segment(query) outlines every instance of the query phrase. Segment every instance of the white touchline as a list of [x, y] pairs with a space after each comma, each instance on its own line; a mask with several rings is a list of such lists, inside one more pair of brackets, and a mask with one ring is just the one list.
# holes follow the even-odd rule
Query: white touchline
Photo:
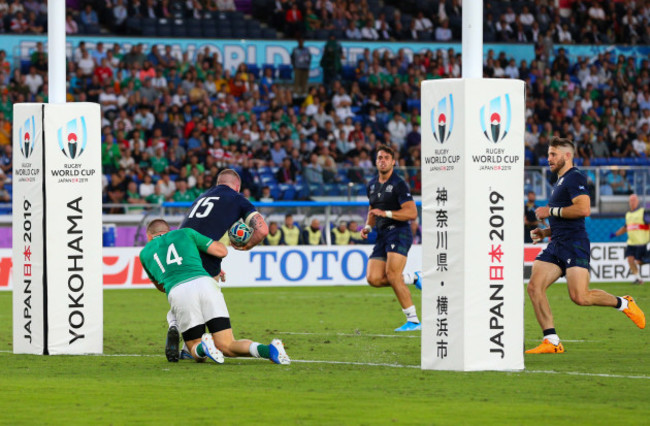
[[[567, 375], [593, 377], [614, 378], [650, 380], [650, 376], [629, 375], [617, 374], [593, 373], [589, 373], [570, 371], [538, 370], [525, 370], [521, 372], [511, 371], [503, 373], [514, 374], [544, 374]], [[398, 368], [403, 368], [420, 369], [420, 365], [408, 365], [384, 363], [370, 363], [346, 361], [307, 360], [300, 360], [292, 359], [291, 363], [301, 363], [310, 364], [308, 363], [339, 365], [372, 366]], [[91, 357], [148, 357], [161, 358], [165, 355], [143, 354], [90, 354]], [[266, 361], [258, 358], [243, 357], [231, 358], [232, 359], [254, 361]], [[14, 353], [11, 351], [1, 350], [0, 353]], [[434, 372], [437, 370], [430, 370], [429, 371]]]
[[386, 335], [382, 334], [350, 333], [324, 333], [302, 332], [275, 332], [276, 334], [295, 335], [310, 335], [331, 336], [354, 337], [376, 337], [399, 338], [420, 338], [420, 335]]

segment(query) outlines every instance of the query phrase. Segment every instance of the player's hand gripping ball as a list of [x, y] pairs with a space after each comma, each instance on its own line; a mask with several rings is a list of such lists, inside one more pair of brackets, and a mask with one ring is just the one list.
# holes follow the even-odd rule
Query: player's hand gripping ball
[[229, 228], [228, 235], [230, 240], [233, 245], [240, 246], [244, 246], [250, 239], [254, 230], [242, 221], [238, 220]]

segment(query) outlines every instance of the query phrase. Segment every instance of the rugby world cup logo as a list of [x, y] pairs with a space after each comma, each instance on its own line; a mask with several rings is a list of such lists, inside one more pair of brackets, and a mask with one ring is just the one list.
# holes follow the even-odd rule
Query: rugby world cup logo
[[[499, 96], [491, 100], [488, 105], [483, 105], [480, 110], [480, 124], [485, 137], [492, 142], [497, 143], [503, 140], [507, 135], [510, 129], [512, 118], [510, 97], [508, 93], [503, 96]], [[489, 121], [489, 125], [485, 124]]]
[[453, 95], [449, 94], [448, 96], [444, 97], [438, 101], [437, 107], [432, 108], [430, 115], [431, 124], [433, 136], [436, 141], [442, 144], [448, 140], [452, 134], [454, 121], [454, 112]]
[[34, 149], [36, 136], [35, 133], [35, 116], [33, 115], [25, 120], [24, 126], [19, 128], [19, 141], [20, 151], [25, 159], [28, 159], [32, 153]]
[[86, 117], [83, 116], [70, 120], [66, 125], [59, 128], [57, 132], [58, 143], [61, 150], [65, 156], [71, 159], [76, 159], [84, 152], [87, 142], [87, 128], [85, 118]]

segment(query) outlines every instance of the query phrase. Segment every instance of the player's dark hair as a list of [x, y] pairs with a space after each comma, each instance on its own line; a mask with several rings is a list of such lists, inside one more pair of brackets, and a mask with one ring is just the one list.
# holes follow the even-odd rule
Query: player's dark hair
[[395, 158], [395, 154], [393, 149], [389, 146], [385, 144], [381, 144], [377, 149], [377, 153], [380, 153], [378, 152], [383, 151], [388, 154], [392, 157]]
[[152, 220], [147, 226], [146, 232], [151, 235], [163, 232], [167, 232], [170, 231], [170, 226], [165, 220], [161, 218], [157, 218]]
[[217, 177], [217, 185], [222, 184], [222, 179], [226, 180], [230, 178], [234, 178], [235, 179], [240, 183], [241, 183], [241, 179], [239, 175], [235, 170], [231, 169], [225, 169], [219, 173]]
[[566, 138], [555, 137], [551, 140], [550, 145], [552, 147], [561, 147], [570, 148], [573, 154], [574, 153], [575, 155], [575, 147], [573, 143], [570, 139]]

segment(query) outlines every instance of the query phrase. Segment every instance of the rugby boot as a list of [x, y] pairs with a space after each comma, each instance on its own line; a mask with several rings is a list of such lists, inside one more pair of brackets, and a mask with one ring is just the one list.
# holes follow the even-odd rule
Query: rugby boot
[[622, 297], [628, 301], [628, 307], [622, 312], [636, 324], [641, 329], [645, 328], [646, 322], [644, 313], [635, 302], [631, 296], [627, 295]]
[[544, 339], [540, 345], [535, 348], [525, 351], [526, 354], [547, 354], [564, 353], [564, 348], [561, 342], [556, 345], [552, 344], [548, 339]]

